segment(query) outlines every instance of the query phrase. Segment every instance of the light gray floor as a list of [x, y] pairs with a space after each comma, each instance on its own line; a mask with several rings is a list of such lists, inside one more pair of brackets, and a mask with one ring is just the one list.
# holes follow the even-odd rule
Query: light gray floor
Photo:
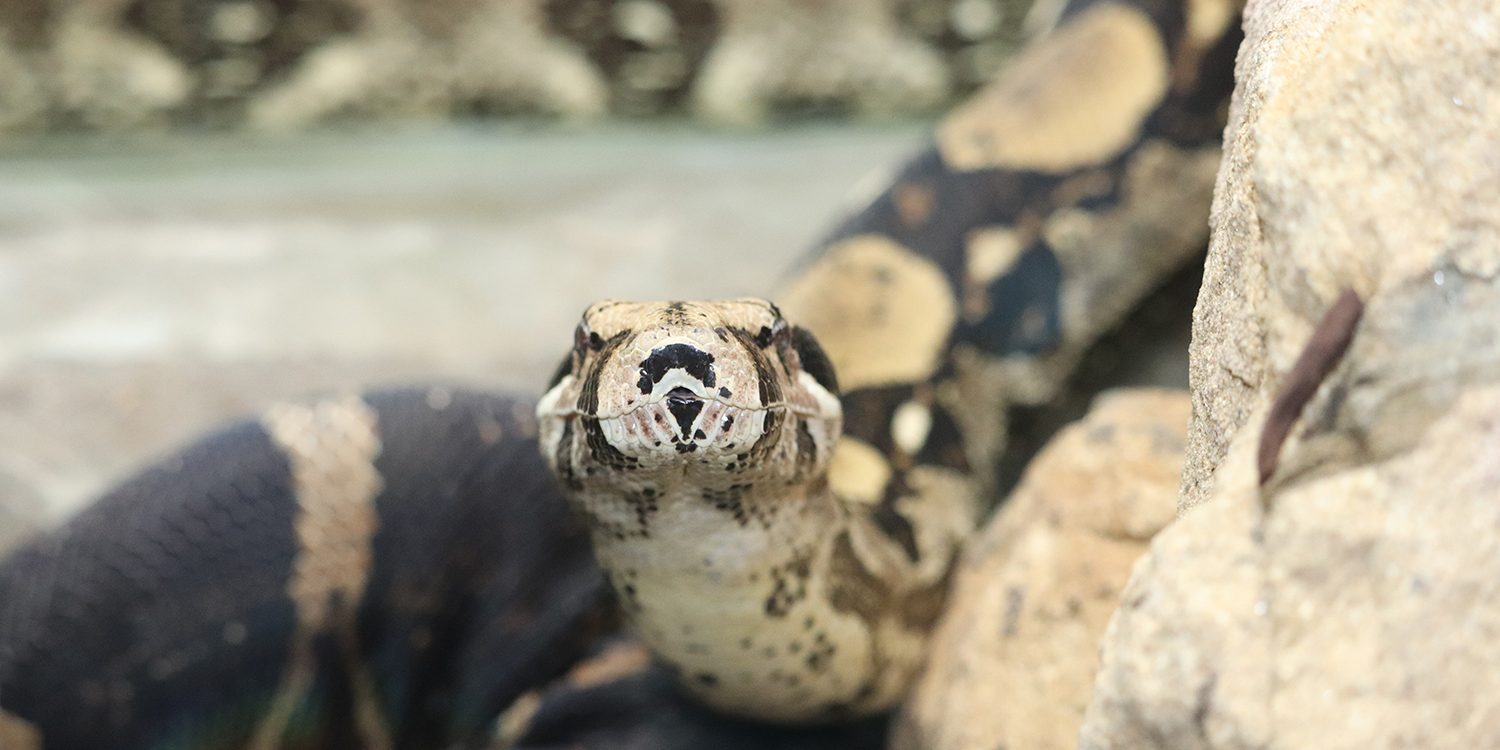
[[362, 384], [443, 381], [535, 391], [567, 346], [575, 317], [589, 301], [605, 297], [662, 298], [763, 294], [850, 202], [852, 188], [920, 145], [925, 127], [822, 127], [750, 135], [639, 128], [578, 132], [443, 128], [399, 132], [327, 134], [255, 142], [204, 137], [132, 142], [64, 141], [0, 146], [0, 541], [25, 518], [54, 523], [119, 476], [215, 423], [253, 410], [271, 400]]

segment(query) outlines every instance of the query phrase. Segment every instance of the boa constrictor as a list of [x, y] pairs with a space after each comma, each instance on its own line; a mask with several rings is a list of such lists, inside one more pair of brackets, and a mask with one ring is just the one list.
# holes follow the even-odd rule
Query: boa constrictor
[[[887, 504], [861, 495], [886, 479], [838, 440], [843, 420], [835, 376], [823, 350], [806, 330], [788, 325], [775, 305], [757, 299], [699, 303], [599, 303], [585, 312], [566, 371], [539, 404], [543, 452], [590, 526], [596, 552], [638, 633], [699, 699], [727, 713], [785, 722], [840, 718], [886, 708], [901, 696], [922, 660], [925, 636], [937, 617], [954, 553], [973, 522], [974, 496], [961, 475], [951, 470], [921, 468]], [[900, 447], [915, 456], [925, 444], [928, 415], [905, 416]]]
[[[939, 126], [933, 143], [815, 249], [769, 303], [600, 304], [591, 309], [537, 423], [528, 400], [440, 388], [374, 393], [282, 406], [208, 437], [117, 487], [63, 527], [31, 542], [0, 563], [0, 748], [483, 747], [502, 712], [519, 746], [610, 746], [624, 735], [645, 746], [818, 747], [831, 741], [817, 730], [770, 731], [723, 721], [642, 687], [640, 675], [579, 664], [614, 626], [606, 587], [673, 677], [701, 701], [734, 714], [783, 722], [822, 721], [877, 711], [896, 703], [917, 666], [960, 538], [999, 485], [993, 470], [1014, 411], [1051, 401], [1086, 348], [1201, 248], [1238, 33], [1233, 0], [1076, 1], [1064, 23]], [[547, 467], [550, 463], [583, 512], [587, 535], [571, 522]], [[586, 554], [592, 536], [608, 579]]]

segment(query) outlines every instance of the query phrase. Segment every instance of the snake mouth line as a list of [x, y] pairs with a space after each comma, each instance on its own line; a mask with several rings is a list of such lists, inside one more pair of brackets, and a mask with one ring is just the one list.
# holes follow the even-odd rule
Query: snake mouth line
[[[783, 411], [803, 416], [814, 416], [815, 410], [784, 401], [779, 401], [761, 406], [746, 406], [719, 398], [694, 395], [696, 399], [703, 402], [713, 402], [746, 414]], [[673, 397], [669, 394], [660, 398], [640, 403], [624, 411], [613, 414], [600, 414], [596, 412], [588, 412], [575, 408], [568, 411], [566, 415], [586, 420], [603, 421], [626, 418], [641, 410], [670, 401]]]

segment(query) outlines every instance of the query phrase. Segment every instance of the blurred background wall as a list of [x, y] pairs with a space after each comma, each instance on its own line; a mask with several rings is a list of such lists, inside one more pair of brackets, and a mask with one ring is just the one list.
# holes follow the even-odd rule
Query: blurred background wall
[[190, 125], [285, 129], [332, 121], [396, 117], [457, 118], [534, 115], [570, 118], [687, 116], [721, 123], [756, 124], [792, 113], [850, 114], [883, 117], [930, 113], [990, 78], [1020, 41], [1053, 25], [1061, 0], [8, 0], [0, 8], [0, 130], [114, 129]]
[[932, 117], [994, 72], [1021, 41], [1052, 26], [1061, 2], [1043, 0], [0, 0], [0, 543], [61, 519], [120, 476], [211, 426], [277, 399], [369, 384], [442, 382], [538, 391], [584, 304], [602, 297], [707, 297], [766, 293], [847, 206], [922, 142]]

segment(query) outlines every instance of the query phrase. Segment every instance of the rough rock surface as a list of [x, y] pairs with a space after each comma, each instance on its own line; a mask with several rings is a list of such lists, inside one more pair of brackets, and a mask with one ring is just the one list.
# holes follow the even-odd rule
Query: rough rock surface
[[938, 750], [992, 750], [999, 747], [1039, 749], [1074, 747], [1097, 667], [1097, 644], [1135, 560], [1143, 553], [1150, 538], [1173, 519], [1189, 410], [1187, 393], [1173, 390], [1143, 389], [1105, 392], [1084, 419], [1062, 430], [1040, 453], [1005, 506], [974, 542], [956, 581], [952, 603], [937, 632], [932, 659], [896, 728], [896, 747]]
[[1232, 438], [1298, 355], [1313, 326], [1345, 286], [1366, 297], [1453, 264], [1460, 273], [1494, 274], [1500, 206], [1494, 199], [1500, 160], [1500, 10], [1484, 0], [1446, 2], [1269, 0], [1251, 5], [1237, 75], [1238, 84], [1212, 215], [1213, 237], [1195, 320], [1191, 381], [1195, 399], [1182, 501], [1184, 509], [1205, 500], [1208, 481]]
[[[1268, 0], [1250, 5], [1213, 218], [1214, 237], [1195, 320], [1192, 366], [1194, 410], [1181, 500], [1186, 515], [1157, 537], [1133, 576], [1103, 644], [1100, 673], [1080, 738], [1082, 748], [1325, 748], [1494, 747], [1500, 741], [1500, 550], [1500, 306], [1500, 116], [1500, 11], [1489, 2]], [[1262, 486], [1256, 457], [1272, 400], [1304, 373], [1296, 367], [1326, 311], [1346, 288], [1365, 302], [1347, 351], [1308, 399], [1284, 445], [1269, 444], [1269, 480]]]

